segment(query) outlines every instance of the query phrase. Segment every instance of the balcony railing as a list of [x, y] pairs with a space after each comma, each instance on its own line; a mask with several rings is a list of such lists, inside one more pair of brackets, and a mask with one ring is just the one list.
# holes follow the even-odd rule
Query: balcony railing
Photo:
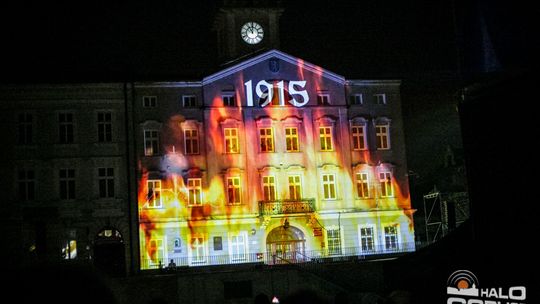
[[[141, 269], [162, 269], [177, 270], [186, 267], [213, 266], [224, 265], [245, 264], [250, 263], [272, 265], [281, 265], [303, 263], [330, 263], [354, 261], [373, 260], [397, 256], [409, 252], [415, 251], [415, 243], [401, 243], [397, 246], [392, 248], [386, 248], [386, 245], [376, 246], [370, 248], [352, 247], [339, 248], [339, 250], [329, 250], [328, 248], [321, 250], [292, 251], [288, 252], [272, 252], [244, 253], [231, 255], [223, 254], [224, 255], [181, 257], [170, 257], [165, 260], [158, 259], [154, 260], [144, 259], [141, 262]], [[170, 268], [168, 267], [171, 260], [174, 262]]]
[[297, 213], [310, 213], [315, 211], [315, 199], [306, 199], [290, 200], [288, 199], [284, 200], [264, 201], [259, 201], [259, 213], [261, 216], [268, 215], [292, 214]]

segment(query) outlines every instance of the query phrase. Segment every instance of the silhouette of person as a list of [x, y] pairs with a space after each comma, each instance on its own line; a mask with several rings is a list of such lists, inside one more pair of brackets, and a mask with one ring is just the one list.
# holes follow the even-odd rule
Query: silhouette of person
[[176, 265], [173, 259], [171, 259], [169, 265], [168, 263], [168, 268], [171, 269], [177, 268], [176, 267]]

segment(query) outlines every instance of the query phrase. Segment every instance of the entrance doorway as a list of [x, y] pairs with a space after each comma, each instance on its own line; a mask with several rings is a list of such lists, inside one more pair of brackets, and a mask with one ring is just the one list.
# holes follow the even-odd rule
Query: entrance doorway
[[281, 226], [274, 229], [267, 235], [266, 248], [270, 258], [268, 260], [270, 264], [282, 264], [302, 262], [306, 260], [305, 249], [305, 240], [304, 233], [298, 228], [291, 226]]
[[122, 236], [119, 231], [113, 228], [107, 228], [100, 231], [96, 236], [94, 244], [94, 265], [102, 271], [113, 276], [121, 276], [125, 275], [125, 245]]

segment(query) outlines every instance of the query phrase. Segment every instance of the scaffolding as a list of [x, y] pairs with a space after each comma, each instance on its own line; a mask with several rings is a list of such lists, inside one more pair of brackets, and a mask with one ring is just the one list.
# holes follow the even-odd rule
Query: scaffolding
[[429, 193], [423, 196], [425, 223], [425, 230], [427, 242], [432, 243], [437, 241], [446, 235], [464, 222], [469, 216], [469, 201], [467, 192], [460, 192], [442, 193], [435, 188]]

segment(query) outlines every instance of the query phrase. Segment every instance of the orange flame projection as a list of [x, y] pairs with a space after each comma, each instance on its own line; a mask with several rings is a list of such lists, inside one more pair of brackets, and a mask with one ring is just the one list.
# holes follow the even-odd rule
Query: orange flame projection
[[[204, 109], [203, 128], [199, 137], [202, 154], [185, 156], [182, 149], [184, 144], [181, 123], [187, 119], [179, 115], [172, 116], [166, 125], [163, 142], [167, 152], [160, 159], [156, 177], [151, 177], [149, 162], [139, 161], [140, 177], [138, 191], [139, 216], [142, 250], [153, 263], [160, 259], [156, 247], [148, 245], [152, 239], [159, 238], [168, 242], [172, 235], [184, 236], [222, 232], [237, 232], [247, 227], [262, 227], [264, 220], [259, 218], [258, 201], [262, 197], [261, 182], [256, 182], [264, 168], [285, 174], [286, 170], [304, 170], [304, 187], [313, 193], [318, 192], [315, 198], [317, 210], [347, 212], [353, 210], [373, 213], [373, 217], [381, 217], [385, 223], [408, 222], [409, 233], [414, 234], [410, 197], [406, 183], [401, 184], [393, 177], [391, 181], [394, 194], [390, 197], [379, 197], [377, 173], [381, 170], [391, 171], [372, 150], [354, 151], [361, 158], [373, 180], [370, 199], [357, 199], [355, 173], [350, 164], [350, 136], [348, 132], [349, 122], [343, 120], [345, 107], [308, 106], [305, 110], [286, 103], [284, 107], [275, 86], [272, 100], [269, 105], [263, 108], [257, 106], [261, 100], [255, 100], [255, 107], [243, 110], [240, 96], [245, 96], [243, 73], [239, 73], [235, 93], [238, 107], [224, 107], [220, 95], [211, 99], [212, 105]], [[299, 140], [301, 144], [300, 151], [292, 153], [284, 152], [283, 143], [278, 144], [276, 138], [284, 136], [276, 125], [282, 126], [292, 120], [298, 121]], [[337, 178], [336, 187], [343, 196], [332, 202], [321, 200], [318, 174], [327, 167]], [[260, 153], [258, 122], [266, 118], [274, 129], [274, 153]], [[309, 81], [314, 90], [324, 90], [323, 70], [319, 67], [314, 73], [305, 73], [303, 60], [298, 60], [295, 78]], [[333, 148], [327, 152], [320, 152], [317, 121], [328, 121], [332, 123], [333, 137]], [[241, 176], [241, 204], [228, 204], [230, 188], [235, 186], [227, 184], [227, 177]], [[239, 150], [232, 153], [225, 153], [226, 147], [224, 128], [237, 128], [236, 139]], [[318, 212], [313, 212], [304, 221], [304, 229], [320, 229], [322, 220]], [[288, 188], [283, 186], [275, 192], [279, 198], [288, 198]], [[187, 185], [188, 178], [200, 179], [202, 184], [194, 189]], [[149, 181], [159, 180], [159, 189], [149, 191]], [[320, 246], [324, 236], [316, 234], [318, 244], [313, 241], [312, 246]], [[159, 204], [149, 204], [157, 192], [159, 191]], [[316, 105], [315, 92], [310, 92], [310, 105]], [[189, 204], [194, 195], [200, 195], [202, 200]], [[288, 217], [290, 222], [300, 223], [299, 217]], [[386, 211], [395, 211], [392, 215], [382, 214]], [[189, 239], [187, 243], [194, 250], [193, 245]], [[246, 219], [252, 219], [251, 224], [246, 224]], [[263, 243], [260, 250], [266, 250]], [[222, 168], [233, 168], [237, 171]]]

